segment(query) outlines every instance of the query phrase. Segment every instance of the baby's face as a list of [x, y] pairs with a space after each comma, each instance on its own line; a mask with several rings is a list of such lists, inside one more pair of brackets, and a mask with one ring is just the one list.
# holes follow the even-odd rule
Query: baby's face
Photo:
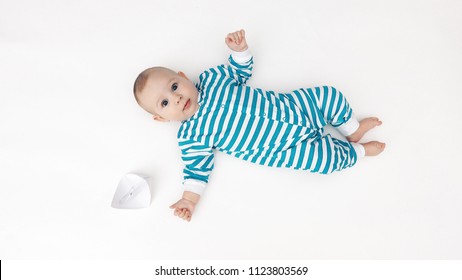
[[172, 71], [158, 70], [148, 78], [145, 86], [141, 92], [139, 97], [141, 102], [146, 109], [153, 114], [155, 120], [164, 121], [183, 121], [188, 119], [196, 113], [199, 107], [198, 104], [198, 92], [195, 86], [182, 72], [176, 73]]

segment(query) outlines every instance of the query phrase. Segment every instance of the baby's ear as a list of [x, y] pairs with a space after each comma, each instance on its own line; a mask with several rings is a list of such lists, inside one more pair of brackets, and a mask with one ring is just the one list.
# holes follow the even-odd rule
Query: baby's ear
[[153, 119], [157, 121], [166, 122], [170, 121], [158, 115], [153, 115]]
[[184, 78], [188, 80], [190, 79], [182, 72], [180, 71], [179, 70], [178, 75], [179, 75]]

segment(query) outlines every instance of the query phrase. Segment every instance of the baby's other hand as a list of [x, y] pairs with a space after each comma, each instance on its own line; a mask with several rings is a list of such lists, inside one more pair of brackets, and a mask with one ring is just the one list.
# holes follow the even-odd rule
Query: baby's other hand
[[178, 201], [174, 204], [170, 206], [170, 209], [175, 209], [174, 211], [174, 215], [185, 220], [189, 222], [190, 221], [196, 205], [200, 197], [199, 195], [191, 192], [184, 192], [183, 197]]
[[232, 50], [237, 52], [241, 52], [246, 50], [249, 48], [248, 47], [245, 36], [245, 32], [244, 30], [240, 30], [232, 33], [229, 33], [225, 39], [225, 41], [228, 47]]

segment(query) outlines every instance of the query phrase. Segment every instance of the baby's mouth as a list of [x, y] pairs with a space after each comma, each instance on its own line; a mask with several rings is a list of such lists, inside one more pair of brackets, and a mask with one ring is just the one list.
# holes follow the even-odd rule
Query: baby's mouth
[[184, 109], [183, 107], [183, 111], [189, 108], [190, 104], [190, 100], [188, 100], [185, 104]]

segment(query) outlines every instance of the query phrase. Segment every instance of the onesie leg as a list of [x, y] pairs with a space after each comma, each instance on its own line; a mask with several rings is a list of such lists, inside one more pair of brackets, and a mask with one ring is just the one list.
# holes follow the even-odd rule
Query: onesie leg
[[353, 116], [353, 112], [349, 104], [343, 94], [334, 87], [326, 86], [321, 87], [317, 87], [297, 90], [293, 92], [295, 102], [310, 119], [313, 124], [318, 128], [323, 128], [326, 124], [330, 124], [341, 132], [344, 136], [348, 136], [355, 132], [359, 128], [359, 123]]
[[351, 108], [344, 95], [340, 91], [333, 87], [327, 86], [317, 87], [313, 89], [308, 89], [308, 91], [314, 91], [318, 99], [317, 103], [322, 114], [325, 120], [333, 126], [339, 129], [341, 133], [345, 135], [349, 135], [356, 131], [359, 126], [358, 122], [353, 116], [353, 112]]
[[259, 163], [271, 166], [308, 170], [315, 173], [328, 174], [335, 171], [339, 171], [352, 166], [356, 163], [358, 158], [364, 156], [364, 150], [361, 144], [351, 143], [334, 138], [330, 135], [326, 135], [315, 140], [309, 139], [298, 144], [278, 152], [273, 152], [262, 157]]
[[328, 174], [335, 171], [339, 171], [352, 166], [357, 162], [358, 154], [354, 146], [353, 146], [348, 142], [333, 138], [329, 134], [316, 141], [307, 144], [309, 145], [308, 160], [305, 166], [302, 165], [302, 168], [314, 172], [324, 174]]

